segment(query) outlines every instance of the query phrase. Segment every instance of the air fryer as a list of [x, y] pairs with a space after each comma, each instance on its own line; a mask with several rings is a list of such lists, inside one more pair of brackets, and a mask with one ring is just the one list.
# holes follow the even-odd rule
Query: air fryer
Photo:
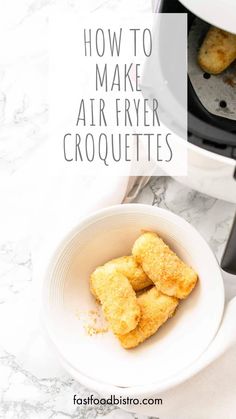
[[[210, 25], [200, 19], [190, 12], [177, 0], [161, 0], [159, 3], [158, 12], [163, 13], [187, 13], [188, 23], [188, 141], [196, 146], [216, 154], [236, 160], [236, 72], [236, 67], [234, 63], [227, 72], [220, 76], [214, 77], [207, 73], [204, 73], [198, 66], [196, 58], [198, 49]], [[231, 233], [221, 264], [222, 268], [229, 273], [236, 274], [236, 218]], [[209, 95], [206, 88], [201, 88], [210, 82]], [[164, 52], [161, 58], [165, 59]], [[235, 172], [235, 182], [236, 180], [236, 170]]]

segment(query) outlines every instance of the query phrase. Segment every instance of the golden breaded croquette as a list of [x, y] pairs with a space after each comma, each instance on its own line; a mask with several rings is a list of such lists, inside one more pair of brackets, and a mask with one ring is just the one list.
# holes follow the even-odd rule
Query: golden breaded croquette
[[103, 267], [98, 267], [91, 276], [90, 279], [91, 288], [101, 303], [103, 312], [113, 332], [117, 334], [124, 334], [134, 329], [137, 325], [140, 318], [140, 310], [135, 292], [126, 276], [116, 271], [109, 272]]
[[144, 271], [162, 293], [181, 299], [186, 298], [195, 287], [198, 277], [194, 270], [183, 262], [164, 242], [156, 233], [146, 232], [139, 237], [135, 242], [132, 251], [132, 253], [137, 262], [140, 263]]
[[138, 302], [140, 307], [141, 313], [141, 317], [137, 327], [133, 330], [126, 334], [117, 336], [121, 344], [125, 349], [129, 349], [133, 348], [137, 346], [155, 333], [173, 314], [178, 304], [178, 299], [165, 295], [158, 291], [156, 287], [153, 288], [145, 292], [138, 297]]
[[153, 283], [148, 277], [145, 273], [142, 268], [136, 261], [133, 257], [134, 256], [124, 256], [112, 260], [106, 263], [105, 266], [106, 267], [115, 269], [127, 277], [131, 284], [131, 285], [135, 291], [139, 291], [151, 285], [153, 285]]
[[199, 52], [198, 57], [198, 62], [203, 71], [213, 74], [219, 74], [225, 70], [236, 58], [236, 35], [227, 32], [223, 30], [219, 29], [215, 27], [211, 27], [208, 32], [204, 40]]
[[[121, 273], [127, 277], [133, 289], [137, 292], [153, 284], [153, 283], [148, 277], [145, 273], [142, 268], [131, 255], [129, 256], [125, 256], [113, 259], [103, 265], [103, 267], [106, 271], [107, 274], [115, 271], [115, 270]], [[92, 294], [97, 298], [94, 290], [90, 281], [90, 286]]]

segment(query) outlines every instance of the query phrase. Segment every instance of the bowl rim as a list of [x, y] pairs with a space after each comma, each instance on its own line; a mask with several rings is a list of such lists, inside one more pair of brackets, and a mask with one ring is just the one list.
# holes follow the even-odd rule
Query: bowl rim
[[[168, 210], [147, 204], [131, 203], [127, 204], [121, 204], [109, 206], [99, 210], [91, 212], [88, 216], [79, 219], [75, 227], [70, 230], [61, 240], [52, 254], [45, 272], [42, 291], [41, 306], [40, 314], [42, 325], [48, 340], [59, 358], [61, 364], [65, 369], [69, 373], [82, 384], [87, 387], [103, 394], [113, 394], [137, 397], [153, 394], [172, 388], [196, 374], [200, 370], [197, 367], [198, 361], [205, 353], [215, 338], [220, 328], [223, 316], [225, 303], [225, 291], [223, 279], [221, 272], [220, 267], [215, 255], [206, 241], [197, 230], [194, 226], [180, 216]], [[50, 333], [47, 320], [46, 297], [48, 290], [48, 284], [47, 279], [66, 245], [78, 234], [92, 224], [97, 221], [117, 213], [130, 213], [139, 211], [155, 215], [158, 213], [171, 222], [177, 221], [180, 228], [187, 228], [199, 237], [209, 254], [215, 259], [216, 267], [219, 273], [218, 277], [221, 287], [221, 300], [218, 306], [218, 315], [219, 319], [217, 328], [205, 350], [190, 364], [181, 371], [162, 381], [154, 383], [127, 387], [122, 387], [99, 381], [85, 375], [75, 368], [64, 358]]]

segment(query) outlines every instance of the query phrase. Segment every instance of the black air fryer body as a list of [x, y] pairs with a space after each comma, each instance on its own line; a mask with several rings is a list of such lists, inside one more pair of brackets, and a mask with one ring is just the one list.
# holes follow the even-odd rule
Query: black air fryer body
[[[192, 84], [188, 74], [188, 141], [194, 145], [211, 153], [223, 156], [231, 162], [230, 165], [233, 167], [232, 176], [234, 176], [236, 183], [236, 172], [235, 167], [232, 163], [236, 158], [236, 119], [230, 119], [211, 113], [204, 107], [197, 94]], [[188, 18], [189, 48], [190, 46], [190, 35], [198, 19], [195, 15], [188, 10], [177, 0], [159, 0], [155, 12], [162, 13], [186, 13]], [[236, 217], [235, 219], [231, 233], [221, 264], [222, 268], [226, 271], [232, 274], [236, 274]], [[223, 97], [218, 99], [219, 105], [230, 108], [230, 103], [227, 104]], [[201, 72], [206, 81], [211, 78], [211, 75]], [[162, 51], [163, 56], [160, 58], [166, 60], [165, 51]], [[235, 101], [233, 97], [234, 105], [236, 102], [236, 86], [234, 87], [235, 95]], [[231, 194], [235, 193], [236, 188], [232, 186]], [[231, 179], [231, 185], [234, 185], [234, 179]], [[231, 202], [236, 202], [235, 196]], [[203, 23], [207, 26], [207, 21]], [[224, 88], [220, 91], [224, 93]], [[215, 92], [219, 97], [219, 92]]]

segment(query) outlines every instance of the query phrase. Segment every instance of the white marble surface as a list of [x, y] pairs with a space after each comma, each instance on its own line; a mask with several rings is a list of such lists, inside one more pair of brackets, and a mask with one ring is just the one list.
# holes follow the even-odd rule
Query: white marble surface
[[[32, 243], [37, 243], [37, 237], [33, 236], [28, 221], [29, 207], [25, 208], [23, 190], [11, 179], [17, 179], [19, 172], [47, 139], [47, 126], [48, 110], [46, 85], [47, 69], [47, 59], [46, 36], [49, 8], [54, 7], [79, 9], [84, 7], [81, 2], [74, 0], [2, 0], [0, 4], [0, 49], [1, 53], [0, 60], [0, 192], [2, 199], [0, 210], [0, 338], [1, 347], [0, 358], [0, 419], [30, 419], [97, 418], [124, 419], [135, 418], [144, 419], [144, 416], [126, 413], [115, 407], [87, 407], [77, 408], [73, 406], [72, 399], [74, 393], [81, 397], [89, 395], [90, 391], [82, 387], [63, 371], [46, 342], [38, 320], [38, 303], [37, 286], [34, 282], [34, 267], [32, 261]], [[206, 239], [219, 259], [227, 239], [235, 210], [233, 205], [205, 196], [183, 186], [168, 178], [152, 179], [135, 201], [167, 208], [182, 216], [195, 226]], [[85, 5], [92, 10], [101, 7], [126, 9], [128, 2], [116, 0], [89, 0]], [[225, 275], [226, 297], [236, 295], [236, 282], [234, 277]], [[129, 2], [129, 6], [141, 10], [151, 7], [147, 0], [137, 0]], [[25, 189], [27, 196], [27, 183]]]

